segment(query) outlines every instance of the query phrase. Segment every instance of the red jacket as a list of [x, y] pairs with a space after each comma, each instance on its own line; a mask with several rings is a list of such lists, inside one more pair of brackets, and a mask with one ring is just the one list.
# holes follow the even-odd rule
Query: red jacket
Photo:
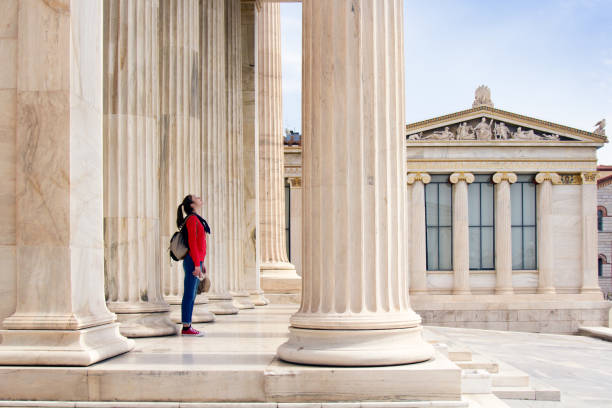
[[200, 266], [200, 263], [203, 262], [206, 254], [206, 234], [203, 226], [197, 216], [188, 216], [186, 224], [188, 235], [189, 254], [193, 260], [195, 267]]

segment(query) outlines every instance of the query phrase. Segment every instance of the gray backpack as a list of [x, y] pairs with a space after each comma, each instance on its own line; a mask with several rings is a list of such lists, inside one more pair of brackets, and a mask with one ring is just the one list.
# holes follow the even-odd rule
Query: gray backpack
[[189, 250], [188, 241], [188, 234], [186, 226], [186, 222], [189, 217], [189, 215], [184, 221], [179, 230], [174, 233], [170, 240], [169, 251], [170, 256], [174, 261], [178, 261], [184, 259], [187, 254]]

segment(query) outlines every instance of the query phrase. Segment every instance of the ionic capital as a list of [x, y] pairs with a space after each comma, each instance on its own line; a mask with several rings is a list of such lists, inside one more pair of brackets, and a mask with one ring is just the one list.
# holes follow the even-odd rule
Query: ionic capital
[[407, 179], [407, 183], [410, 185], [414, 184], [416, 181], [420, 181], [424, 184], [428, 184], [431, 180], [431, 176], [427, 173], [418, 172], [416, 173], [412, 173], [408, 174]]
[[301, 188], [302, 186], [302, 181], [301, 177], [289, 177], [288, 180], [291, 189], [292, 188]]
[[547, 180], [551, 182], [552, 184], [556, 184], [560, 183], [561, 179], [560, 175], [556, 173], [550, 172], [541, 172], [536, 175], [535, 178], [536, 183], [540, 184]]
[[597, 172], [582, 172], [581, 175], [582, 180], [582, 184], [596, 184], [598, 176]]
[[492, 179], [494, 183], [498, 184], [505, 180], [506, 181], [511, 184], [516, 182], [517, 180], [517, 176], [515, 173], [507, 172], [498, 172], [493, 175]]
[[449, 177], [450, 183], [455, 184], [462, 180], [469, 184], [473, 182], [474, 182], [475, 178], [473, 174], [471, 173], [460, 172], [456, 172], [456, 173], [451, 174], [450, 179]]

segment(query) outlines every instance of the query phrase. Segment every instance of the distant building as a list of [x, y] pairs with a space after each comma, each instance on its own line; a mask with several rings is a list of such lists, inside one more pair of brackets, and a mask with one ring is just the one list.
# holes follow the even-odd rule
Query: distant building
[[597, 185], [598, 206], [597, 211], [598, 247], [598, 274], [599, 284], [604, 294], [608, 299], [612, 298], [612, 166], [606, 165], [602, 165], [597, 168], [599, 175]]

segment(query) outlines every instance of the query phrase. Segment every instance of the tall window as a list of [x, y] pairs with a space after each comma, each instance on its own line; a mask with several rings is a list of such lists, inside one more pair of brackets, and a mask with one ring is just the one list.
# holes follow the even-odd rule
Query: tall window
[[598, 258], [598, 276], [601, 277], [603, 276], [603, 262], [602, 258]]
[[471, 270], [495, 269], [494, 250], [494, 191], [491, 175], [475, 175], [475, 181], [468, 186], [469, 231], [469, 266]]
[[598, 223], [597, 222], [598, 227], [598, 231], [603, 231], [603, 210], [599, 209], [598, 209], [597, 213], [597, 217]]
[[537, 268], [536, 249], [536, 190], [533, 175], [518, 175], [517, 182], [511, 185], [511, 214], [512, 236], [512, 268], [515, 270], [532, 270]]
[[290, 227], [290, 195], [291, 191], [290, 186], [288, 179], [285, 179], [284, 187], [285, 191], [285, 226], [286, 244], [287, 256], [290, 263], [291, 259], [291, 252], [290, 245], [291, 241], [290, 236], [291, 232]]
[[425, 186], [426, 222], [427, 270], [452, 270], [452, 189], [449, 180], [449, 175], [432, 175], [432, 179], [430, 183]]

